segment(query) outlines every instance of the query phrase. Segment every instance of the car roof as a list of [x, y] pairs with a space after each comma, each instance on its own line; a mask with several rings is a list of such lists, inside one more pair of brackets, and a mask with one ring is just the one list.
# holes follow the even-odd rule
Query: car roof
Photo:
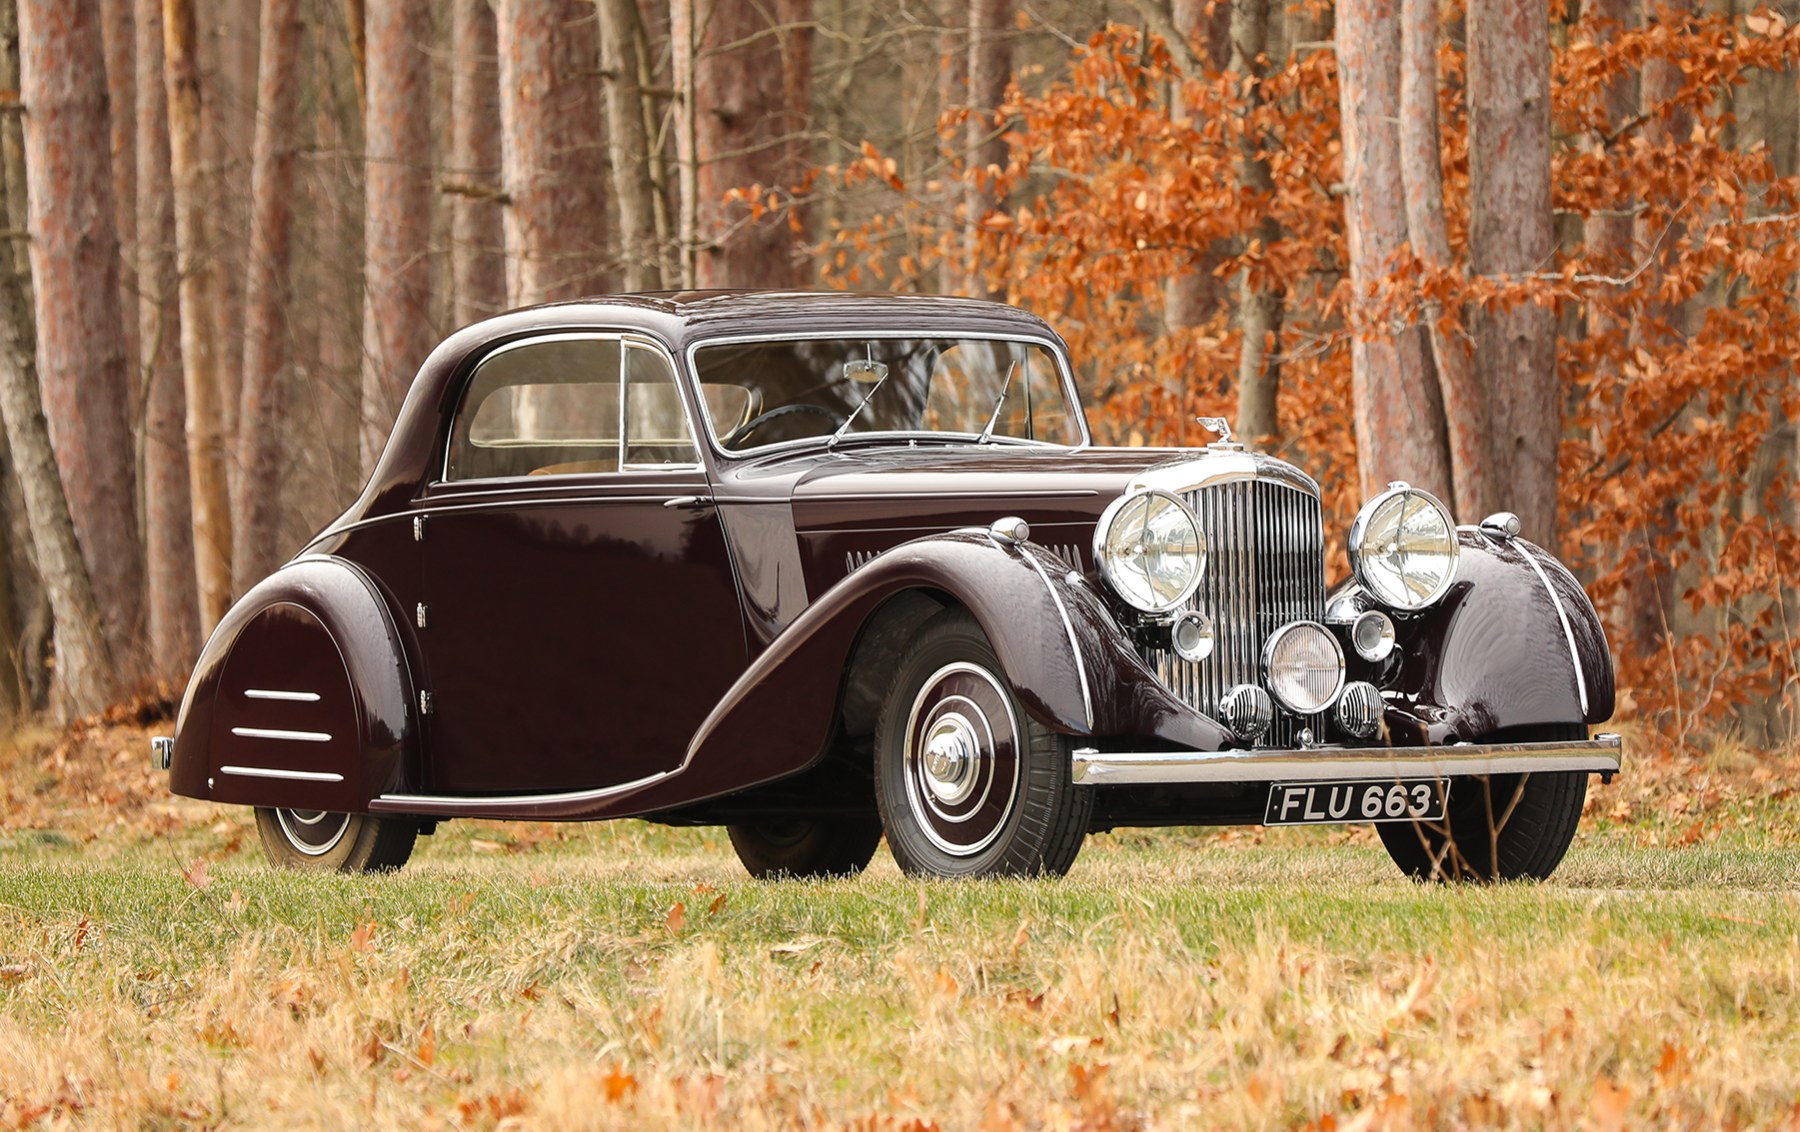
[[955, 296], [827, 291], [716, 289], [600, 295], [544, 304], [503, 315], [489, 322], [504, 322], [517, 315], [535, 316], [537, 322], [566, 322], [569, 326], [609, 323], [637, 326], [660, 335], [676, 350], [703, 338], [829, 330], [906, 332], [951, 329], [962, 332], [1043, 335], [1054, 336], [1047, 324], [1034, 315], [1002, 303]]
[[788, 290], [709, 290], [603, 295], [542, 304], [496, 315], [455, 331], [438, 345], [414, 376], [368, 484], [344, 521], [395, 510], [426, 477], [439, 429], [466, 363], [499, 343], [537, 334], [599, 329], [642, 333], [661, 340], [677, 357], [706, 339], [836, 333], [1025, 336], [1061, 343], [1060, 337], [1036, 315], [996, 302], [952, 296]]

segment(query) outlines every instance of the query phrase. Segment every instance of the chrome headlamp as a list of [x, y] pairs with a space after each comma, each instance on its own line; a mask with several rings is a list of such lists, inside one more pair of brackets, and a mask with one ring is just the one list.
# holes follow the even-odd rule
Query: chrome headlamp
[[1122, 599], [1143, 612], [1164, 612], [1183, 604], [1200, 585], [1208, 546], [1195, 516], [1179, 498], [1164, 491], [1146, 490], [1122, 496], [1103, 512], [1095, 531], [1094, 558], [1104, 579]]
[[1459, 548], [1455, 526], [1448, 510], [1434, 496], [1398, 481], [1366, 504], [1357, 515], [1350, 530], [1347, 548], [1354, 579], [1378, 602], [1401, 611], [1419, 610], [1439, 600], [1455, 579]]

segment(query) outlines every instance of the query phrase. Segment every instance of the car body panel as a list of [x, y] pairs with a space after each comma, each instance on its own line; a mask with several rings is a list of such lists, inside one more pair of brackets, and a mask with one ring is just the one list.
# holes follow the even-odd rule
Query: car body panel
[[367, 573], [348, 561], [320, 556], [295, 560], [255, 586], [224, 618], [203, 649], [179, 712], [170, 786], [177, 793], [227, 803], [272, 804], [311, 809], [361, 810], [372, 796], [401, 787], [418, 751], [418, 714], [412, 698], [413, 681], [393, 618]]

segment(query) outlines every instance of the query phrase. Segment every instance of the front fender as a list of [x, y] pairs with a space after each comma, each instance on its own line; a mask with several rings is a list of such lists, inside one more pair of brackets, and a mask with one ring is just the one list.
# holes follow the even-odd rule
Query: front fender
[[983, 533], [962, 532], [917, 539], [878, 556], [824, 593], [776, 637], [708, 716], [690, 744], [689, 759], [734, 768], [733, 777], [746, 786], [803, 770], [821, 757], [830, 738], [846, 669], [865, 624], [885, 601], [907, 591], [932, 591], [968, 608], [984, 630], [1022, 707], [1043, 725], [1069, 735], [1153, 738], [1208, 751], [1231, 744], [1229, 733], [1170, 694], [1144, 666], [1096, 592], [1060, 558], [1031, 543], [1005, 547]]
[[394, 621], [377, 589], [361, 569], [343, 559], [315, 555], [289, 563], [250, 590], [224, 617], [203, 649], [179, 710], [169, 783], [175, 793], [217, 802], [352, 812], [364, 810], [370, 797], [399, 789], [419, 742], [410, 677]]
[[[1396, 653], [1373, 677], [1389, 699], [1389, 727], [1398, 731], [1396, 742], [1471, 741], [1511, 729], [1574, 723], [1600, 724], [1614, 711], [1614, 673], [1601, 621], [1578, 581], [1547, 552], [1523, 539], [1499, 539], [1470, 528], [1459, 529], [1460, 557], [1456, 582], [1440, 602], [1416, 615], [1396, 617]], [[1345, 584], [1331, 599], [1367, 603], [1353, 583]]]

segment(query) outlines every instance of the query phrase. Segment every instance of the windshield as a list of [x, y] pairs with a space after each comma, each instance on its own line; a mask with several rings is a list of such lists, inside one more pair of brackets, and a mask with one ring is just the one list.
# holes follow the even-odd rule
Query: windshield
[[740, 452], [797, 440], [876, 433], [935, 434], [977, 442], [1079, 445], [1083, 440], [1078, 407], [1070, 403], [1056, 354], [1041, 343], [967, 338], [878, 338], [847, 336], [708, 345], [696, 350], [695, 363], [709, 423], [724, 450]]

